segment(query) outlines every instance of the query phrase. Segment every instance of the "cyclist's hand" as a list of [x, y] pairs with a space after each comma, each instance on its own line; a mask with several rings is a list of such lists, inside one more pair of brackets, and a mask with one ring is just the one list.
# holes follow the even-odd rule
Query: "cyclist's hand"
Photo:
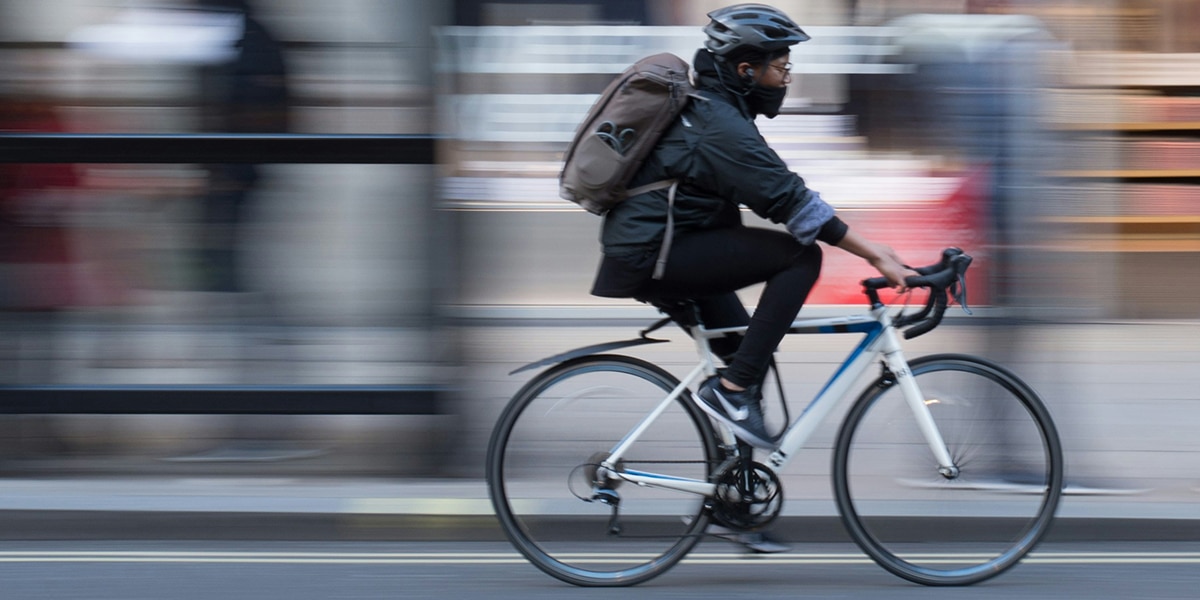
[[883, 275], [892, 286], [902, 293], [907, 291], [906, 278], [919, 275], [916, 271], [906, 266], [899, 256], [891, 247], [876, 243], [875, 250], [867, 261]]
[[865, 260], [880, 272], [888, 281], [890, 285], [902, 293], [908, 290], [904, 280], [908, 277], [919, 275], [917, 272], [907, 267], [894, 250], [889, 246], [871, 241], [851, 228], [838, 244], [838, 247]]

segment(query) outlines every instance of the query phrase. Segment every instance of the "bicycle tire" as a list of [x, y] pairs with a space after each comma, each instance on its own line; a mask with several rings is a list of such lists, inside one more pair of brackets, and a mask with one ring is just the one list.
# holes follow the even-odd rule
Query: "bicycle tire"
[[943, 354], [916, 359], [909, 364], [959, 472], [952, 476], [942, 475], [900, 391], [886, 372], [861, 394], [845, 418], [837, 438], [832, 468], [836, 503], [849, 535], [867, 555], [889, 572], [916, 583], [933, 586], [968, 585], [999, 575], [1017, 564], [1044, 538], [1052, 523], [1062, 492], [1064, 473], [1062, 446], [1051, 416], [1035, 392], [1011, 372], [987, 360], [967, 355]]
[[[612, 492], [619, 496], [621, 535], [609, 534], [611, 507], [592, 500], [595, 464], [680, 383], [667, 371], [640, 359], [616, 355], [591, 355], [567, 361], [548, 369], [523, 386], [505, 408], [494, 429], [487, 454], [487, 480], [492, 503], [503, 531], [517, 550], [542, 571], [565, 582], [581, 586], [626, 586], [644, 582], [670, 569], [699, 542], [710, 520], [704, 497], [676, 491], [643, 487], [613, 479]], [[720, 454], [709, 419], [687, 397], [680, 397], [645, 431], [624, 458], [621, 467], [708, 481]]]

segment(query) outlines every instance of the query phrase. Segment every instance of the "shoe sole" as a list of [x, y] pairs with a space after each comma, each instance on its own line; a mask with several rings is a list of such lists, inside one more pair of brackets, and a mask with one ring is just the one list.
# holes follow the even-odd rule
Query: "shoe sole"
[[774, 450], [778, 447], [775, 442], [766, 440], [747, 430], [735, 421], [734, 421], [717, 408], [710, 405], [698, 396], [698, 394], [693, 393], [692, 396], [695, 404], [711, 417], [733, 430], [735, 436], [757, 448], [765, 450]]
[[[751, 539], [752, 534], [745, 532], [738, 532], [714, 523], [707, 527], [705, 534], [739, 546], [748, 552], [756, 554], [772, 554], [788, 552], [792, 550], [791, 546], [768, 539], [760, 534], [759, 539]], [[685, 525], [690, 525], [692, 521], [691, 517], [685, 517], [681, 518]]]

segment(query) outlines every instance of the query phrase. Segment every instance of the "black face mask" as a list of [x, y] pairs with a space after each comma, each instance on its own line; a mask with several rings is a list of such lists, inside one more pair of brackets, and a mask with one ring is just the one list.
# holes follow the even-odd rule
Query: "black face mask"
[[756, 115], [763, 115], [770, 119], [776, 117], [779, 113], [787, 93], [787, 86], [775, 88], [753, 84], [746, 97], [748, 108]]

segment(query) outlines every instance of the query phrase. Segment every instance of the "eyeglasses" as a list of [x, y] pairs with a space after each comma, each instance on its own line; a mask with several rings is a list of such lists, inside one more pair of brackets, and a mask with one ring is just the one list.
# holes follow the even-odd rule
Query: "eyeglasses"
[[793, 67], [793, 63], [789, 62], [782, 66], [773, 64], [774, 63], [768, 63], [769, 67], [779, 70], [785, 76], [789, 75]]

